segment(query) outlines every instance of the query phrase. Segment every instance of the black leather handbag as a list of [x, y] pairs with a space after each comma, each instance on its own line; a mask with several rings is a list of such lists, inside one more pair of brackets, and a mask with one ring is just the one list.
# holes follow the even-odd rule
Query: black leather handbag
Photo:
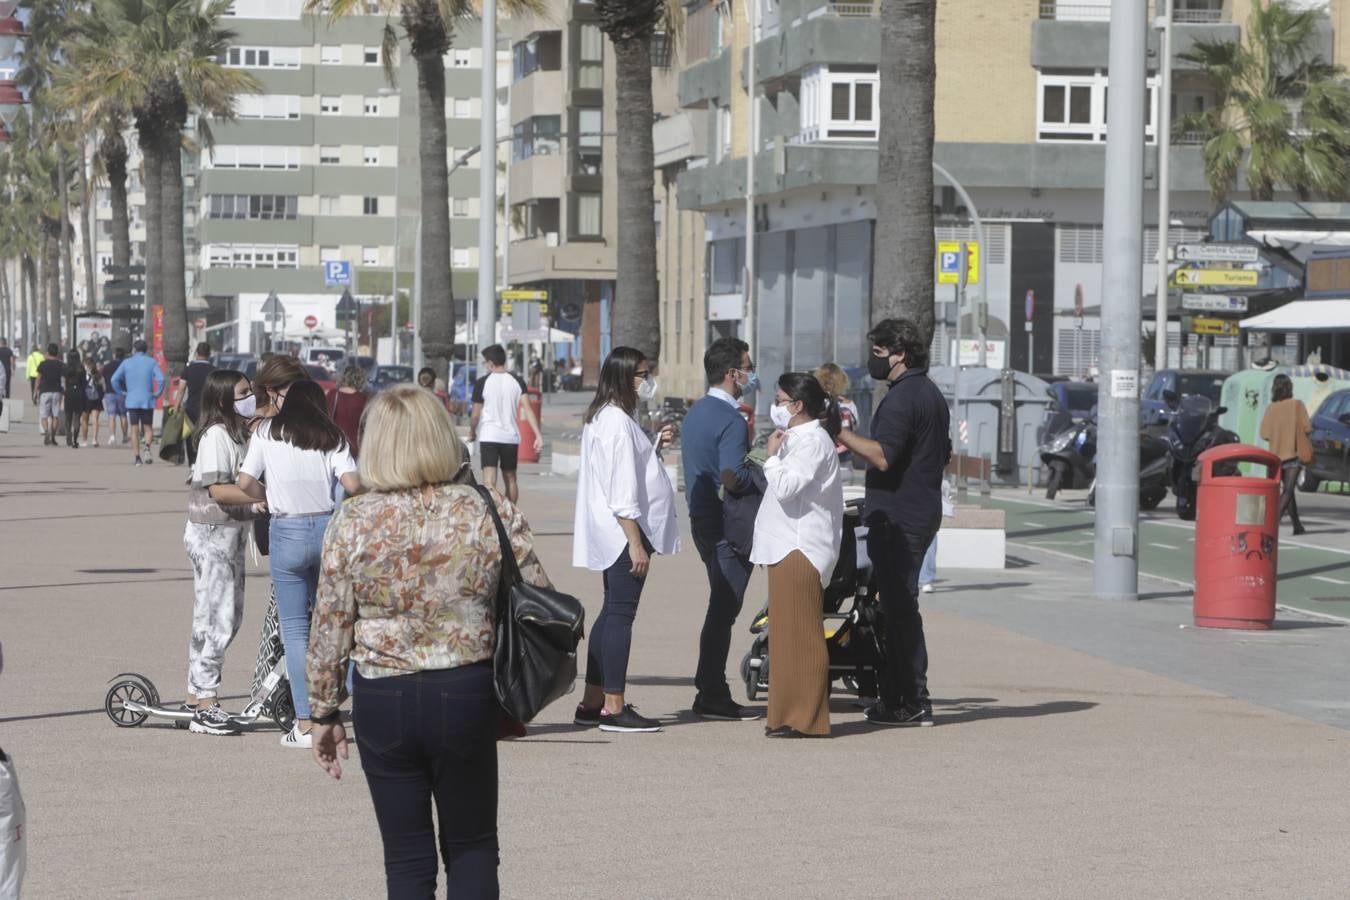
[[577, 675], [577, 647], [584, 634], [585, 610], [577, 598], [552, 589], [537, 587], [523, 582], [512, 544], [487, 487], [479, 485], [477, 489], [484, 498], [495, 524], [502, 552], [502, 562], [497, 601], [494, 685], [498, 701], [508, 714], [521, 723], [530, 722], [543, 708], [572, 689]]

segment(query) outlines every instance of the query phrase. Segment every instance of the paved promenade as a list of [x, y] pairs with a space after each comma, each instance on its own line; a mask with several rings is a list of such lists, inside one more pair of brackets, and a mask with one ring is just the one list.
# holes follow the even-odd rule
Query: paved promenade
[[[876, 732], [844, 696], [835, 698], [831, 740], [771, 742], [762, 738], [762, 723], [703, 723], [691, 717], [692, 675], [706, 589], [692, 546], [676, 557], [656, 559], [636, 624], [629, 699], [668, 724], [662, 735], [611, 735], [571, 727], [568, 699], [547, 710], [527, 739], [501, 745], [502, 894], [510, 898], [757, 897], [1345, 897], [1350, 829], [1350, 699], [1350, 628], [1291, 614], [1269, 635], [1222, 634], [1189, 629], [1189, 602], [1168, 582], [1153, 582], [1140, 605], [1100, 607], [1091, 602], [1088, 566], [1029, 546], [1010, 549], [1015, 567], [1001, 573], [944, 571], [938, 593], [924, 597], [937, 728]], [[341, 783], [329, 782], [306, 753], [284, 750], [270, 727], [231, 740], [192, 735], [152, 722], [135, 729], [115, 729], [101, 710], [107, 680], [122, 670], [142, 671], [171, 699], [182, 695], [191, 603], [191, 572], [183, 551], [184, 469], [163, 465], [135, 469], [126, 450], [43, 448], [32, 425], [0, 437], [0, 631], [7, 667], [0, 679], [0, 742], [18, 763], [30, 815], [28, 898], [374, 898], [382, 895], [381, 845], [357, 760]], [[541, 557], [556, 582], [598, 610], [599, 577], [569, 567], [572, 481], [533, 470], [522, 479], [523, 507], [536, 531]], [[242, 707], [267, 594], [266, 566], [250, 570], [246, 619], [224, 671], [227, 706]], [[732, 674], [750, 639], [744, 627], [765, 596], [765, 578], [757, 572], [733, 644]], [[193, 865], [204, 858], [215, 863], [199, 878]]]

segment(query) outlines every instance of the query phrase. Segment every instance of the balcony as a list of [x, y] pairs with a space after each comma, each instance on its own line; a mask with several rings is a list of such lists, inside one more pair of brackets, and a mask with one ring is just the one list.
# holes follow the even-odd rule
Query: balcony
[[510, 201], [512, 205], [535, 199], [556, 198], [560, 197], [563, 185], [563, 158], [560, 153], [534, 155], [522, 161], [513, 163], [511, 171], [510, 194]]
[[[1056, 0], [1041, 0], [1039, 14], [1040, 20], [1067, 21], [1110, 21], [1110, 5], [1103, 3], [1063, 2]], [[1220, 2], [1207, 2], [1203, 0], [1188, 3], [1183, 0], [1174, 5], [1173, 22], [1179, 24], [1216, 24], [1229, 21], [1229, 10]], [[1149, 3], [1150, 19], [1158, 14], [1156, 3]]]

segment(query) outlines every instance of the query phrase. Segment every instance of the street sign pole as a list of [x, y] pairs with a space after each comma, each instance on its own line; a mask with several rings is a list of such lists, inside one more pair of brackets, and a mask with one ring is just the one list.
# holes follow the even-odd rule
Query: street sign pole
[[480, 144], [486, 157], [491, 147], [491, 159], [482, 158], [480, 169], [479, 259], [477, 296], [480, 351], [493, 343], [495, 317], [496, 211], [496, 65], [490, 62], [496, 60], [496, 0], [482, 0], [481, 18], [483, 64], [481, 70], [481, 92], [482, 112], [480, 126]]
[[1160, 21], [1161, 38], [1159, 54], [1159, 67], [1161, 71], [1161, 83], [1159, 89], [1159, 118], [1155, 125], [1158, 147], [1157, 177], [1158, 181], [1158, 249], [1156, 291], [1154, 370], [1158, 371], [1167, 367], [1168, 291], [1168, 236], [1170, 223], [1170, 140], [1172, 64], [1172, 36], [1173, 0], [1163, 0]]
[[1108, 60], [1110, 103], [1108, 110], [1104, 208], [1104, 260], [1101, 297], [1102, 359], [1098, 406], [1099, 418], [1094, 561], [1093, 570], [1094, 595], [1099, 600], [1138, 600], [1138, 507], [1139, 443], [1138, 438], [1142, 265], [1144, 140], [1140, 123], [1145, 121], [1147, 34], [1147, 4], [1142, 0], [1119, 0], [1111, 5]]

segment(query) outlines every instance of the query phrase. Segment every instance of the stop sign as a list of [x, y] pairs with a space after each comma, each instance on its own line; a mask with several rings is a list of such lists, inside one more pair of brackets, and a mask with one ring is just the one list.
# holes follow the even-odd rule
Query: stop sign
[[305, 316], [304, 323], [305, 327], [309, 329], [314, 329], [319, 324], [316, 316], [312, 315]]

